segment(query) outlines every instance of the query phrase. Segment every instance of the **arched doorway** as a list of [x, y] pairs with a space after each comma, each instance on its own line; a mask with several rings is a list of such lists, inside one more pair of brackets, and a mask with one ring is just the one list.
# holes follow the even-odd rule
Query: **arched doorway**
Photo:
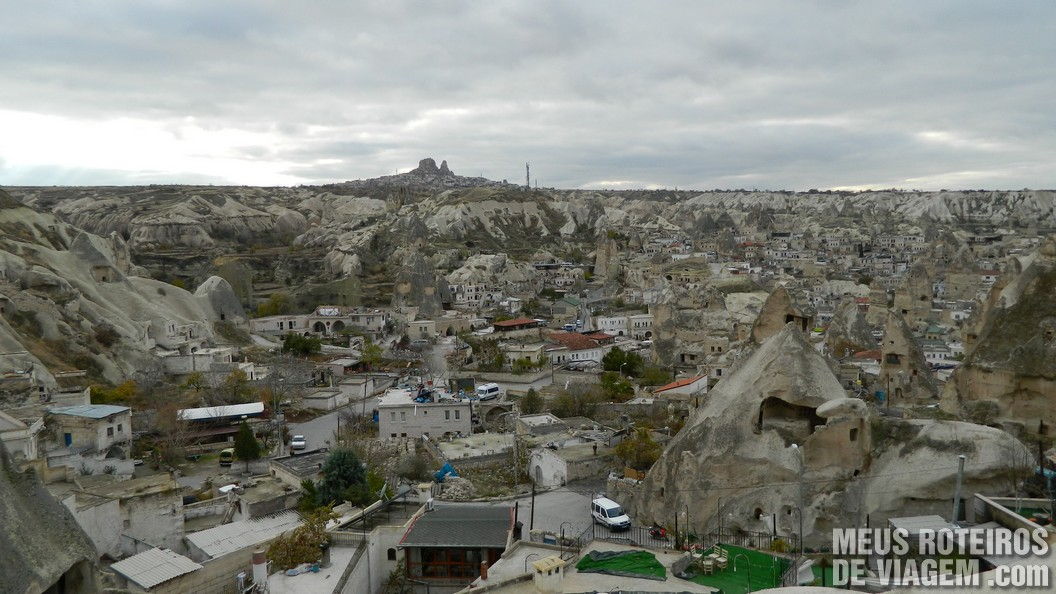
[[345, 329], [345, 325], [343, 321], [339, 320], [333, 323], [331, 327], [331, 332], [338, 333]]
[[543, 481], [543, 472], [541, 466], [537, 465], [534, 469], [534, 482], [538, 485], [542, 485]]
[[313, 324], [312, 328], [313, 332], [320, 334], [324, 334], [326, 332], [326, 328], [324, 322], [318, 321]]

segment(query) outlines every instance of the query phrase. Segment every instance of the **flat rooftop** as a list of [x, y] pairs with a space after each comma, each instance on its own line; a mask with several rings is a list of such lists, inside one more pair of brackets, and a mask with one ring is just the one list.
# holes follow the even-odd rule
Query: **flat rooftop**
[[508, 452], [513, 448], [513, 435], [509, 433], [485, 433], [438, 443], [439, 447], [444, 456], [451, 460], [455, 460]]
[[298, 454], [294, 454], [284, 457], [270, 460], [269, 464], [278, 466], [291, 473], [303, 478], [311, 477], [320, 471], [322, 466], [330, 452], [326, 448]]

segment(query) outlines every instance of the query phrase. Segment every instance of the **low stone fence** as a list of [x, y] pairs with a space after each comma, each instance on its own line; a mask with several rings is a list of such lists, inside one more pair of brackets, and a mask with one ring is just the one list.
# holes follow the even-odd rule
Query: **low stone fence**
[[221, 496], [202, 501], [184, 505], [183, 510], [185, 519], [189, 519], [208, 516], [223, 515], [227, 510], [230, 504], [226, 496]]

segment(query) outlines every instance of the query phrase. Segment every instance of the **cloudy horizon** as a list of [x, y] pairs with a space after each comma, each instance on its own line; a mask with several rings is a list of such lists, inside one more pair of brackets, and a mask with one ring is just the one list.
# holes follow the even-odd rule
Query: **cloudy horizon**
[[457, 174], [522, 182], [527, 161], [540, 185], [567, 188], [925, 189], [1056, 188], [1056, 111], [1051, 107], [1056, 86], [1056, 7], [1050, 3], [945, 2], [851, 3], [823, 0], [807, 3], [587, 2], [335, 2], [296, 4], [273, 2], [44, 2], [23, 4], [1, 21], [0, 185], [113, 185], [159, 183], [298, 185], [368, 178], [410, 170], [423, 157], [446, 160]]

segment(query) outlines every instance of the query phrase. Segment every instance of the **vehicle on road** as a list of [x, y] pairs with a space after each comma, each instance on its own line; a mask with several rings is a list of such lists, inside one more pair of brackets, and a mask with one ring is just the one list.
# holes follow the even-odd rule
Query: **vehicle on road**
[[307, 441], [305, 435], [294, 435], [291, 440], [290, 445], [291, 449], [296, 450], [303, 450], [307, 448]]
[[482, 401], [485, 401], [499, 398], [503, 393], [502, 388], [496, 383], [486, 383], [476, 387], [475, 394], [478, 399]]
[[614, 501], [604, 497], [593, 499], [592, 504], [591, 512], [594, 522], [601, 524], [613, 531], [626, 530], [630, 529], [631, 525], [630, 519], [620, 505]]
[[233, 462], [234, 458], [234, 448], [228, 448], [221, 451], [219, 455], [219, 466], [231, 466]]

